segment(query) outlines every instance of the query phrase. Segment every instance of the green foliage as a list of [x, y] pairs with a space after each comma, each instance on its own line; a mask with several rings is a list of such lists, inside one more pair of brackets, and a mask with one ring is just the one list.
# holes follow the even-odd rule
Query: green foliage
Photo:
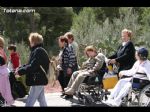
[[4, 13], [4, 8], [15, 8], [13, 7], [0, 7], [0, 34], [4, 35], [8, 39], [8, 43], [19, 43], [18, 46], [22, 46], [17, 49], [23, 56], [21, 57], [22, 63], [26, 63], [26, 58], [29, 52], [27, 47], [23, 46], [28, 43], [28, 36], [30, 32], [38, 32], [42, 34], [44, 38], [44, 44], [49, 53], [50, 56], [57, 55], [59, 50], [56, 38], [61, 35], [68, 31], [72, 30], [75, 36], [75, 40], [79, 43], [80, 50], [81, 62], [85, 60], [83, 53], [85, 46], [89, 45], [93, 45], [104, 50], [104, 53], [108, 56], [114, 53], [121, 41], [121, 30], [125, 28], [132, 30], [133, 34], [133, 41], [135, 45], [144, 46], [150, 48], [150, 40], [149, 36], [150, 28], [150, 8], [146, 7], [14, 7], [22, 9], [26, 8], [35, 9], [35, 13]]
[[97, 23], [96, 20], [96, 14], [92, 12], [95, 12], [95, 9], [91, 8], [88, 7], [88, 8], [85, 7], [79, 14], [74, 16], [72, 30], [76, 38], [76, 41], [79, 43], [80, 47], [80, 54], [81, 58], [83, 55], [83, 51], [86, 45], [94, 45], [97, 49], [102, 48], [103, 51], [106, 56], [109, 56], [113, 54], [114, 53], [121, 42], [121, 31], [125, 28], [129, 29], [133, 32], [132, 39], [135, 45], [143, 46], [143, 44], [149, 48], [149, 44], [150, 38], [148, 40], [149, 33], [147, 32], [144, 33], [142, 29], [142, 25], [139, 22], [139, 14], [135, 11], [134, 11], [132, 7], [122, 8], [124, 7], [119, 8], [119, 17], [113, 18], [114, 19], [110, 21], [109, 17], [108, 19], [107, 17], [102, 24]]
[[[38, 32], [42, 34], [44, 38], [44, 44], [48, 51], [49, 50], [53, 50], [53, 52], [57, 51], [58, 47], [55, 46], [57, 46], [56, 39], [58, 36], [62, 35], [66, 32], [69, 31], [72, 24], [73, 9], [70, 7], [0, 7], [0, 16], [1, 14], [0, 23], [1, 21], [0, 26], [1, 34], [10, 39], [10, 43], [22, 42], [23, 40], [27, 45], [28, 41], [28, 37], [31, 32]], [[35, 12], [29, 13], [6, 13], [4, 12], [4, 8], [11, 9], [9, 8], [14, 9], [35, 9]], [[55, 48], [54, 50], [52, 49]]]

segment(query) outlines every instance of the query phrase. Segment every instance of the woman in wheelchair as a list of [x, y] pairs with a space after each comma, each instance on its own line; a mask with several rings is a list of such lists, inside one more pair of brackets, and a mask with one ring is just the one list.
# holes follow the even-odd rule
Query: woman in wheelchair
[[68, 96], [73, 96], [73, 94], [77, 91], [79, 86], [84, 80], [87, 76], [95, 76], [100, 69], [102, 67], [105, 60], [105, 56], [101, 53], [97, 53], [96, 49], [92, 46], [87, 46], [85, 49], [85, 54], [86, 54], [88, 58], [87, 61], [83, 63], [83, 65], [82, 69], [73, 73], [69, 82], [67, 88], [65, 88], [65, 94]]
[[140, 48], [136, 51], [135, 56], [137, 60], [133, 66], [130, 70], [126, 70], [122, 71], [119, 73], [119, 77], [127, 76], [125, 77], [127, 78], [121, 78], [113, 89], [107, 101], [104, 101], [104, 103], [105, 103], [112, 106], [120, 106], [122, 102], [122, 100], [128, 93], [133, 86], [133, 83], [134, 79], [145, 80], [150, 80], [150, 69], [149, 71], [150, 65], [150, 61], [147, 59], [148, 55], [148, 51], [147, 49], [142, 47], [143, 48]]

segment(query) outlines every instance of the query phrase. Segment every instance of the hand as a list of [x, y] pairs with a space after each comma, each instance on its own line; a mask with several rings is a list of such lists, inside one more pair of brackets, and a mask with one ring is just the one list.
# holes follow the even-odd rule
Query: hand
[[19, 74], [17, 70], [15, 73], [15, 77], [18, 78], [21, 76]]
[[22, 77], [19, 75], [15, 75], [16, 78]]
[[89, 74], [90, 73], [94, 72], [94, 70], [88, 70]]
[[67, 74], [70, 75], [72, 74], [72, 69], [70, 68], [67, 69]]
[[15, 71], [16, 72], [18, 72], [19, 68], [18, 66]]
[[116, 64], [116, 60], [114, 59], [112, 59], [107, 63], [112, 64]]
[[110, 64], [109, 63], [111, 59], [104, 60], [106, 61], [106, 64]]
[[61, 65], [58, 65], [57, 67], [57, 71], [58, 69], [59, 71], [63, 69], [59, 66]]
[[123, 75], [120, 71], [119, 74], [120, 79]]

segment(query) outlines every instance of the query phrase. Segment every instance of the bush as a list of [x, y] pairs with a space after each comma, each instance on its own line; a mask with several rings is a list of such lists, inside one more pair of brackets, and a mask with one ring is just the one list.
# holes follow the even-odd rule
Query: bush
[[119, 8], [120, 17], [118, 18], [114, 18], [111, 23], [110, 21], [107, 17], [105, 20], [103, 23], [104, 24], [98, 24], [96, 21], [95, 14], [93, 13], [93, 9], [88, 7], [89, 8], [85, 7], [79, 14], [74, 16], [73, 21], [73, 25], [71, 29], [75, 36], [75, 38], [79, 45], [80, 49], [79, 57], [81, 57], [80, 61], [84, 60], [83, 59], [83, 51], [86, 45], [94, 45], [97, 49], [102, 48], [103, 52], [106, 56], [109, 56], [113, 54], [116, 50], [121, 42], [121, 31], [125, 28], [129, 29], [133, 32], [133, 36], [132, 41], [133, 41], [135, 45], [141, 46], [145, 45], [146, 47], [150, 47], [149, 40], [150, 42], [150, 38], [148, 38], [149, 34], [147, 31], [147, 33], [142, 31], [142, 26], [138, 21], [139, 17], [137, 13], [132, 10], [132, 7], [123, 8]]

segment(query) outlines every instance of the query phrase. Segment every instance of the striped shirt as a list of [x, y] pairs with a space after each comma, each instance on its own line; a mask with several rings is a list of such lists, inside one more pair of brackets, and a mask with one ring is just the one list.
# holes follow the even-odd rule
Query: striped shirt
[[62, 66], [61, 64], [62, 69], [72, 68], [76, 66], [77, 64], [77, 62], [75, 54], [72, 48], [72, 47], [67, 46], [63, 49], [62, 56]]

